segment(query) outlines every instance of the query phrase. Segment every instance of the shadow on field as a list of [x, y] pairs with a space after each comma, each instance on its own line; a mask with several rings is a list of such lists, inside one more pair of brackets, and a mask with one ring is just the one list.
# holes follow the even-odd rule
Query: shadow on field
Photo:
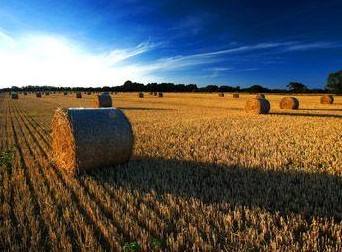
[[114, 168], [93, 171], [90, 175], [90, 179], [116, 187], [122, 187], [128, 190], [138, 190], [142, 192], [155, 191], [159, 197], [166, 193], [186, 198], [193, 197], [198, 199], [207, 204], [220, 203], [224, 202], [229, 203], [232, 207], [239, 206], [244, 206], [253, 208], [258, 207], [273, 212], [278, 211], [282, 214], [301, 213], [309, 218], [313, 216], [331, 217], [338, 221], [342, 221], [342, 177], [323, 174], [312, 174], [296, 171], [266, 171], [256, 167], [252, 168], [234, 167], [222, 165], [173, 160], [151, 159], [142, 159], [140, 160], [132, 160], [128, 163]]
[[174, 109], [157, 108], [152, 108], [136, 107], [117, 107], [118, 109], [125, 110], [138, 110], [153, 111], [170, 111]]
[[332, 109], [328, 108], [330, 109], [300, 109], [298, 110], [309, 111], [336, 111], [337, 112], [342, 111], [342, 109], [334, 108], [336, 109]]
[[[306, 113], [302, 113], [280, 112], [272, 112], [268, 114], [270, 115], [274, 115], [289, 116], [296, 116], [313, 117], [318, 117], [335, 118], [342, 118], [342, 115], [324, 114], [318, 114]], [[298, 111], [300, 111], [299, 109]]]

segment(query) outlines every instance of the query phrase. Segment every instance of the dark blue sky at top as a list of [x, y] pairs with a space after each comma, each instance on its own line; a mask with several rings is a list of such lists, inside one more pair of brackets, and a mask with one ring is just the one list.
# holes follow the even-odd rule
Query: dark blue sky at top
[[278, 1], [253, 0], [201, 1], [140, 1], [136, 0], [116, 1], [36, 1], [0, 0], [0, 28], [8, 31], [13, 35], [25, 32], [42, 32], [61, 35], [72, 39], [88, 50], [99, 53], [106, 50], [132, 48], [142, 43], [154, 44], [152, 49], [125, 60], [124, 64], [133, 64], [148, 65], [165, 60], [169, 63], [164, 67], [158, 67], [152, 75], [158, 76], [158, 81], [183, 82], [188, 83], [248, 86], [252, 84], [260, 84], [270, 87], [285, 87], [289, 81], [300, 81], [311, 87], [322, 87], [325, 83], [328, 73], [342, 69], [342, 0], [320, 1], [316, 0]]

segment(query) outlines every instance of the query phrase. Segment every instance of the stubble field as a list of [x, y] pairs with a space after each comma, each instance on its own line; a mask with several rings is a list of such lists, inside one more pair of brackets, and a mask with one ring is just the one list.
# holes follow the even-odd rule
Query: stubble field
[[142, 100], [134, 93], [113, 95], [114, 106], [122, 109], [132, 123], [135, 140], [132, 160], [126, 164], [111, 168], [100, 169], [79, 177], [72, 177], [55, 167], [50, 157], [51, 141], [49, 125], [56, 107], [93, 107], [95, 95], [83, 95], [83, 99], [76, 99], [74, 95], [51, 94], [38, 99], [32, 94], [19, 96], [19, 100], [13, 100], [4, 94], [0, 95], [0, 146], [2, 165], [0, 169], [0, 249], [20, 251], [62, 250], [167, 251], [185, 251], [288, 250], [308, 251], [321, 250], [342, 251], [342, 97], [335, 97], [334, 105], [323, 105], [319, 103], [319, 96], [298, 96], [301, 108], [297, 111], [279, 110], [280, 95], [266, 95], [271, 104], [271, 113], [267, 115], [246, 114], [243, 109], [248, 95], [240, 95], [240, 99], [233, 99], [231, 93], [222, 98], [214, 94], [173, 94], [165, 93], [163, 99], [146, 93]]

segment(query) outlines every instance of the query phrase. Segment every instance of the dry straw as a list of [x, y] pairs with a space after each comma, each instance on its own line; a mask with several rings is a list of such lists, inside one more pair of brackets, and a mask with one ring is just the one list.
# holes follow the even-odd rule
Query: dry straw
[[297, 110], [299, 107], [299, 100], [297, 98], [293, 97], [283, 97], [280, 102], [280, 104], [279, 104], [281, 109], [288, 109]]
[[108, 94], [110, 93], [102, 93], [101, 95], [97, 95], [96, 103], [96, 107], [112, 107], [112, 99], [110, 95]]
[[233, 96], [233, 98], [239, 98], [239, 94], [238, 93], [234, 93]]
[[245, 111], [249, 113], [261, 114], [265, 114], [269, 113], [270, 109], [270, 104], [268, 100], [264, 99], [255, 98], [251, 98], [247, 100], [245, 106]]
[[81, 92], [77, 92], [76, 94], [76, 98], [82, 98], [82, 96]]
[[219, 93], [218, 96], [220, 97], [224, 97], [224, 93]]
[[19, 99], [18, 93], [11, 93], [11, 98], [14, 99]]
[[55, 163], [60, 169], [64, 169], [72, 174], [76, 174], [98, 168], [108, 167], [127, 162], [130, 158], [133, 147], [133, 134], [131, 124], [124, 114], [119, 109], [111, 108], [74, 108], [64, 109], [58, 108], [55, 113], [52, 122], [52, 155]]
[[138, 95], [139, 98], [144, 98], [144, 93], [140, 92]]
[[320, 102], [322, 104], [333, 104], [334, 100], [334, 97], [331, 95], [325, 95], [321, 97]]

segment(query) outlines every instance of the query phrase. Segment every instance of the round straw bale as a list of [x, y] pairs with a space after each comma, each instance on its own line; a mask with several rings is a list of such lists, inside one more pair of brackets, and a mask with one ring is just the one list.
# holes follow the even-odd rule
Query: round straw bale
[[219, 98], [220, 97], [224, 97], [224, 93], [218, 93]]
[[11, 94], [11, 98], [14, 99], [19, 99], [18, 93], [14, 92], [12, 93]]
[[159, 97], [163, 97], [163, 93], [161, 92], [159, 92], [158, 95]]
[[270, 104], [268, 100], [266, 99], [251, 98], [247, 100], [245, 106], [245, 111], [250, 113], [261, 114], [266, 114], [269, 112], [270, 108]]
[[49, 92], [45, 92], [45, 95], [48, 96], [51, 94]]
[[63, 93], [65, 96], [69, 94], [67, 92], [63, 92]]
[[283, 109], [290, 109], [295, 110], [299, 108], [299, 100], [297, 98], [293, 97], [283, 97], [280, 102], [280, 108]]
[[334, 97], [331, 95], [325, 95], [321, 97], [320, 102], [322, 104], [333, 104], [334, 100]]
[[73, 174], [78, 174], [81, 172], [103, 167], [107, 167], [127, 162], [130, 158], [133, 146], [133, 134], [131, 124], [124, 114], [119, 109], [113, 108], [74, 108], [64, 109], [58, 108], [55, 113], [52, 122], [52, 153], [53, 159], [57, 167], [68, 171]]
[[154, 92], [154, 96], [157, 96], [157, 92]]
[[148, 93], [151, 95], [153, 95], [153, 92]]
[[28, 93], [26, 92], [24, 92], [24, 94], [26, 97]]
[[41, 92], [36, 92], [36, 96], [37, 98], [41, 98], [42, 96]]
[[265, 95], [260, 93], [261, 94], [257, 94], [256, 97], [257, 98], [261, 99], [265, 99], [266, 98]]
[[112, 107], [112, 99], [110, 95], [108, 95], [110, 94], [105, 92], [100, 95], [97, 95], [96, 103], [96, 107]]
[[144, 98], [144, 93], [143, 92], [139, 92], [138, 97], [140, 98]]
[[233, 96], [233, 98], [239, 98], [239, 93], [234, 93]]
[[76, 94], [76, 98], [82, 98], [82, 93], [81, 92], [77, 92]]
[[87, 92], [87, 95], [91, 95], [91, 92]]

